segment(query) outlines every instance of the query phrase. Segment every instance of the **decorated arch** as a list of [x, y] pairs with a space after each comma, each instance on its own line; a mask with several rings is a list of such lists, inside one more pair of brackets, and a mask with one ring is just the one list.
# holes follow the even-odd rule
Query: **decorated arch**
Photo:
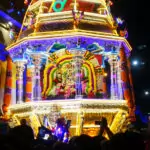
[[[91, 94], [96, 95], [97, 92], [102, 92], [102, 88], [101, 90], [97, 84], [100, 82], [97, 80], [102, 80], [102, 78], [96, 79], [98, 78], [97, 74], [101, 74], [102, 77], [103, 75], [103, 70], [101, 66], [101, 57], [97, 58], [94, 54], [88, 51], [86, 51], [81, 54], [74, 54], [65, 49], [62, 49], [55, 52], [51, 55], [49, 57], [48, 61], [49, 61], [45, 68], [44, 72], [44, 76], [43, 85], [44, 83], [42, 95], [47, 98], [49, 97], [53, 97], [58, 98], [56, 97], [68, 98], [72, 98], [75, 96], [77, 88], [76, 89], [77, 80], [78, 76], [80, 79], [81, 87], [81, 91], [83, 95], [88, 97]], [[80, 64], [80, 68], [76, 62], [76, 59], [78, 59], [82, 58]]]

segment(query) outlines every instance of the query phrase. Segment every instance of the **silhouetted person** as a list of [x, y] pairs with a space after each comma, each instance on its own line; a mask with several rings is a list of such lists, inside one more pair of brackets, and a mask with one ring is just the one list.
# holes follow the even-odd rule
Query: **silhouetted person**
[[34, 135], [33, 130], [28, 124], [27, 126], [27, 122], [26, 119], [22, 119], [20, 122], [20, 126], [17, 126], [20, 128], [20, 132], [21, 132], [23, 137], [29, 140], [34, 140]]
[[109, 127], [108, 126], [107, 119], [104, 117], [103, 116], [100, 124], [100, 128], [99, 135], [102, 136], [104, 132], [105, 131], [109, 138], [110, 139], [113, 135], [113, 134]]
[[13, 128], [10, 134], [11, 135], [12, 143], [13, 144], [15, 148], [19, 149], [22, 148], [20, 149], [25, 149], [29, 148], [34, 139], [34, 134], [32, 129], [28, 124], [27, 126], [27, 122], [26, 119], [22, 119], [20, 122], [20, 125], [17, 126]]
[[88, 135], [83, 134], [79, 136], [76, 136], [74, 140], [70, 142], [75, 148], [75, 149], [80, 150], [92, 150], [94, 147], [94, 145], [92, 137], [91, 137]]
[[103, 142], [102, 149], [103, 150], [145, 150], [145, 147], [143, 138], [139, 133], [133, 132], [126, 132], [124, 133], [118, 133], [114, 135], [113, 134], [113, 138], [112, 136], [111, 139], [107, 141], [104, 144]]

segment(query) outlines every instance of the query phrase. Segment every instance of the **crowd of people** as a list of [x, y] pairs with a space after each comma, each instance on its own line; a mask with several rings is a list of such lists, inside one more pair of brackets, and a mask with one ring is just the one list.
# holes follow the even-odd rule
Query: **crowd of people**
[[[100, 130], [98, 135], [94, 137], [91, 137], [87, 135], [83, 134], [79, 136], [75, 136], [70, 138], [67, 142], [63, 142], [63, 141], [57, 139], [57, 137], [52, 137], [45, 139], [41, 136], [40, 135], [40, 129], [38, 135], [35, 139], [34, 133], [32, 129], [27, 123], [25, 119], [22, 119], [19, 126], [10, 129], [9, 128], [7, 133], [0, 133], [0, 149], [3, 150], [150, 150], [150, 138], [148, 132], [145, 132], [148, 134], [143, 134], [137, 131], [134, 131], [130, 129], [125, 132], [121, 133], [113, 134], [109, 128], [107, 124], [107, 121], [104, 117], [101, 122]], [[104, 137], [103, 134], [104, 132], [107, 133], [108, 138]]]

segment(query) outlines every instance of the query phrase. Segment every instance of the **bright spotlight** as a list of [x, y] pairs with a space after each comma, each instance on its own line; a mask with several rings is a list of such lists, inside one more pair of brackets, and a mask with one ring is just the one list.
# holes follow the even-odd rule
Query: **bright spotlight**
[[137, 66], [139, 62], [136, 60], [134, 60], [132, 64], [135, 66]]
[[149, 91], [145, 91], [145, 95], [149, 95], [150, 94]]

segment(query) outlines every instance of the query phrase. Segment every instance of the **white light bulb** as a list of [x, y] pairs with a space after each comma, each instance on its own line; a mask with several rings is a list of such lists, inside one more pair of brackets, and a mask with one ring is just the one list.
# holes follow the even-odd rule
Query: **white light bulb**
[[138, 61], [136, 60], [134, 60], [133, 63], [134, 66], [137, 66], [138, 65]]
[[149, 91], [145, 91], [145, 95], [149, 95]]
[[12, 22], [9, 21], [8, 23], [11, 27], [13, 25]]

